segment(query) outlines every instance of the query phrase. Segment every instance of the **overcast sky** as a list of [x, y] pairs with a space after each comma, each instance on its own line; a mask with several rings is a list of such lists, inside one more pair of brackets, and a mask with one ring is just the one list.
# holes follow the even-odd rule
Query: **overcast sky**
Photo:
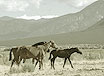
[[96, 0], [0, 0], [0, 16], [4, 16], [19, 17], [26, 17], [41, 16], [49, 16], [47, 15], [52, 16], [57, 16], [64, 15], [69, 13], [73, 13], [79, 11], [88, 5], [94, 2], [94, 1], [98, 1]]

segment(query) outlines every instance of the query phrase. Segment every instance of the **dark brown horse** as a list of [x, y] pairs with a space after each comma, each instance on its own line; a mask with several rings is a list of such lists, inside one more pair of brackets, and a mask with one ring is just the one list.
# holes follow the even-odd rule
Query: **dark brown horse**
[[[50, 57], [49, 58], [51, 61], [51, 69], [53, 66], [53, 69], [55, 69], [54, 64], [55, 60], [57, 57], [61, 58], [65, 58], [63, 68], [64, 68], [67, 58], [68, 59], [70, 63], [72, 68], [73, 68], [73, 66], [71, 62], [70, 57], [73, 53], [78, 52], [76, 53], [82, 54], [81, 50], [80, 52], [78, 48], [70, 48], [72, 49], [68, 49], [58, 50], [52, 50], [50, 53]], [[53, 55], [53, 58], [51, 58], [51, 55]]]

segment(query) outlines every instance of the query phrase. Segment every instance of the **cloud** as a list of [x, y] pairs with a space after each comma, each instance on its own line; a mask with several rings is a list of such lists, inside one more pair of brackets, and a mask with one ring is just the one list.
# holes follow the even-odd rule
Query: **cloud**
[[58, 0], [56, 1], [62, 2], [66, 4], [75, 8], [80, 8], [85, 7], [94, 2], [98, 0]]
[[57, 17], [59, 16], [53, 15], [41, 16], [28, 16], [25, 14], [22, 16], [16, 18], [18, 18], [30, 20], [31, 19], [37, 20], [43, 18], [47, 19]]
[[25, 11], [27, 7], [28, 7], [32, 4], [33, 5], [37, 8], [39, 8], [40, 4], [40, 2], [43, 0], [0, 0], [0, 8], [1, 8], [7, 11]]
[[34, 3], [36, 3], [36, 6], [38, 9], [42, 0], [33, 0]]

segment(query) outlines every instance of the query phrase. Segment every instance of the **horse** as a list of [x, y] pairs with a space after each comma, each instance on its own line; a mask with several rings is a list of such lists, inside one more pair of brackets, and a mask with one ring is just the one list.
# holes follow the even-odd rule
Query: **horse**
[[[51, 47], [55, 48], [55, 45], [54, 45], [55, 43], [53, 41], [50, 41], [44, 44], [45, 44], [38, 47], [32, 47], [31, 45], [30, 47], [26, 47], [26, 46], [20, 47], [18, 48], [16, 53], [17, 53], [17, 55], [15, 54], [16, 56], [13, 57], [17, 57], [17, 59], [18, 61], [16, 61], [18, 63], [18, 66], [23, 58], [25, 61], [26, 59], [32, 58], [37, 60], [36, 64], [35, 64], [35, 68], [37, 64], [39, 62], [39, 70], [41, 68], [41, 64], [43, 66], [43, 63], [42, 60], [43, 60], [44, 54], [46, 54], [47, 50]], [[11, 54], [11, 53], [10, 53]], [[10, 56], [11, 56], [11, 55]], [[19, 56], [19, 57], [18, 57]], [[13, 64], [12, 64], [13, 65]]]
[[[19, 65], [19, 61], [18, 63], [19, 59], [19, 53], [17, 53], [18, 48], [20, 48], [22, 50], [26, 50], [26, 48], [20, 47], [14, 47], [16, 48], [12, 48], [10, 51], [10, 53], [9, 62], [12, 58], [12, 54], [11, 54], [13, 51], [14, 59], [12, 61], [11, 68], [13, 65], [15, 61], [17, 65]], [[37, 47], [37, 46], [45, 44], [47, 42], [39, 42], [37, 43], [31, 46], [36, 47]], [[26, 59], [23, 59], [23, 63], [25, 63]], [[32, 62], [34, 65], [34, 59], [33, 57]], [[48, 51], [49, 51], [49, 50], [48, 49]], [[36, 61], [36, 63], [37, 63], [37, 62]], [[35, 65], [36, 65], [36, 64], [35, 63]]]
[[[41, 45], [43, 45], [48, 42], [43, 41], [45, 42], [39, 42], [32, 45], [32, 47], [37, 47]], [[32, 62], [34, 65], [34, 59], [33, 57]], [[25, 60], [24, 58], [23, 63], [25, 63], [26, 59]], [[48, 51], [46, 52], [49, 52], [49, 48]], [[37, 62], [36, 61], [36, 63], [37, 63]]]
[[[73, 66], [71, 62], [70, 57], [73, 53], [78, 52], [76, 53], [82, 54], [81, 50], [80, 52], [78, 48], [71, 48], [69, 49], [65, 49], [57, 50], [59, 49], [55, 50], [52, 50], [50, 53], [49, 61], [50, 59], [51, 61], [51, 69], [53, 67], [54, 70], [56, 68], [54, 66], [55, 60], [57, 57], [61, 58], [65, 58], [63, 67], [63, 69], [66, 63], [67, 58], [68, 59], [70, 63], [72, 68], [73, 68]], [[51, 58], [51, 55], [53, 55], [53, 58]]]
[[[20, 63], [19, 58], [19, 54], [20, 52], [24, 54], [28, 53], [27, 52], [33, 56], [31, 53], [32, 52], [27, 51], [28, 49], [23, 46], [21, 47], [16, 47], [11, 49], [10, 52], [9, 61], [11, 61], [12, 60], [12, 61], [11, 67], [12, 67], [15, 61], [18, 66], [19, 66]], [[13, 61], [12, 58], [12, 54], [11, 54], [13, 51], [14, 58]], [[26, 59], [23, 59], [23, 63], [25, 63]], [[34, 62], [34, 57], [32, 60], [33, 64]], [[17, 52], [18, 48], [20, 48], [19, 53], [18, 50]], [[25, 50], [21, 52], [20, 50]]]

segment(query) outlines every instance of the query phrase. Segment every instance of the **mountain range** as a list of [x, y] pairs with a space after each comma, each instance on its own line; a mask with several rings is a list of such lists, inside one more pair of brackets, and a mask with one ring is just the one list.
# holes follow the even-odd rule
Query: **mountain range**
[[98, 0], [100, 1], [95, 2], [87, 7], [81, 11], [73, 14], [69, 14], [55, 18], [49, 19], [42, 19], [35, 21], [37, 20], [31, 20], [17, 19], [5, 16], [0, 18], [0, 43], [1, 43], [0, 45], [21, 45], [25, 44], [27, 45], [32, 44], [38, 41], [42, 41], [53, 40], [59, 44], [64, 44], [77, 43], [84, 44], [82, 43], [99, 44], [103, 44], [104, 42], [104, 38], [103, 34], [104, 30], [104, 9], [103, 11], [104, 5], [104, 1], [102, 0]]

